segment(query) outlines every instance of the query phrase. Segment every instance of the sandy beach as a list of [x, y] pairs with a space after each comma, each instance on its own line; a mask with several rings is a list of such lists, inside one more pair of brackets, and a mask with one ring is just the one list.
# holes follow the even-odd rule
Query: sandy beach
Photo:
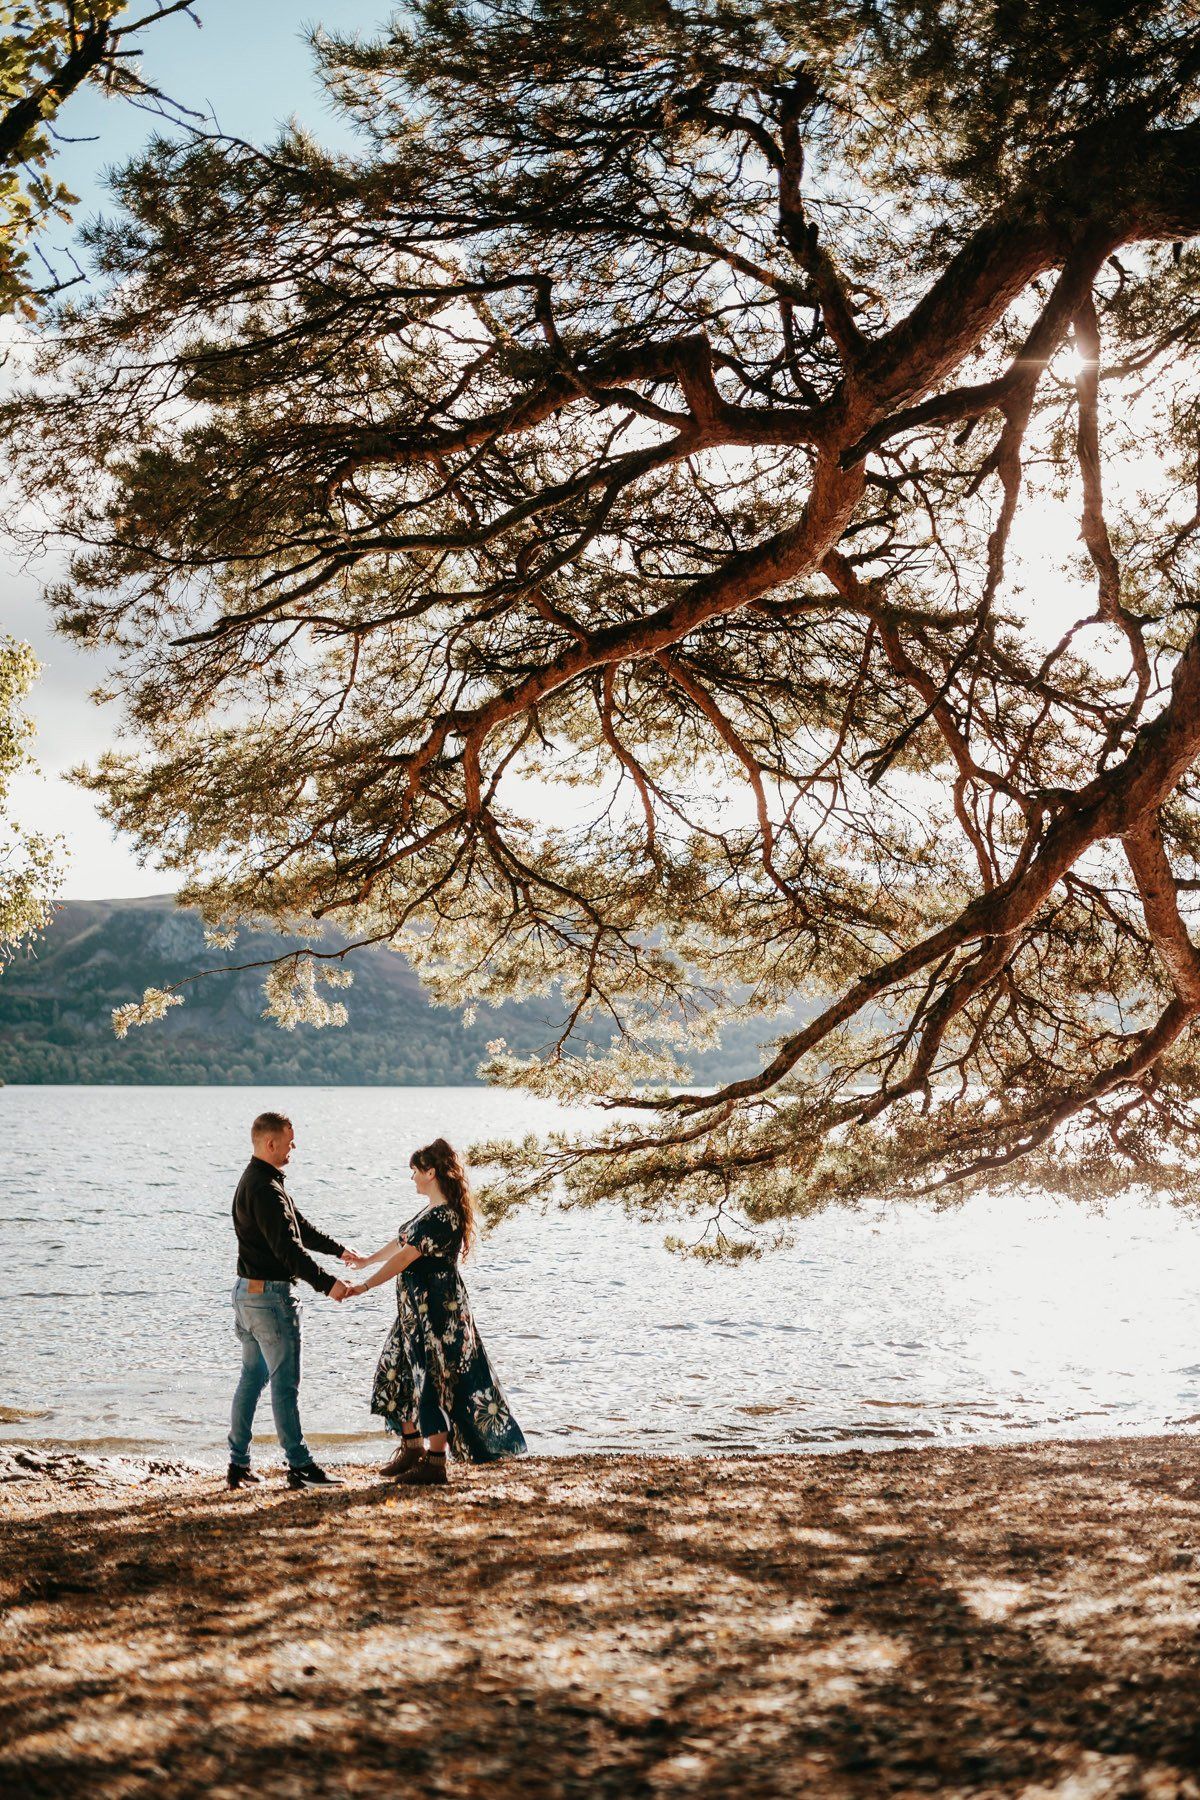
[[400, 1492], [357, 1467], [337, 1495], [289, 1494], [276, 1471], [262, 1488], [229, 1494], [216, 1473], [4, 1453], [0, 1471], [0, 1791], [22, 1796], [603, 1795], [1023, 1796], [1027, 1800], [1200, 1796], [1200, 1490], [1193, 1439], [1168, 1438], [804, 1457], [531, 1459], [501, 1467], [458, 1469], [452, 1491]]

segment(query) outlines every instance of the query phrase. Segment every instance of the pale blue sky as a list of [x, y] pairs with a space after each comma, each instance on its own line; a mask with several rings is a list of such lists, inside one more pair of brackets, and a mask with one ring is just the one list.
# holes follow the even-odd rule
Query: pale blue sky
[[[397, 11], [394, 0], [312, 0], [301, 6], [285, 0], [196, 0], [201, 30], [184, 16], [165, 21], [146, 36], [145, 70], [150, 80], [192, 108], [211, 111], [221, 129], [255, 140], [269, 136], [278, 123], [294, 113], [327, 143], [345, 142], [345, 126], [332, 114], [315, 79], [303, 30], [315, 23], [370, 32]], [[22, 571], [7, 554], [0, 563], [0, 628], [33, 643], [46, 669], [33, 698], [42, 776], [21, 776], [14, 785], [13, 810], [25, 823], [66, 835], [70, 852], [64, 891], [68, 897], [85, 898], [161, 892], [175, 883], [159, 872], [139, 868], [130, 851], [97, 816], [89, 796], [65, 782], [64, 772], [79, 761], [93, 758], [113, 739], [113, 713], [95, 707], [86, 697], [105, 672], [97, 658], [82, 656], [50, 633], [38, 594], [53, 570]], [[61, 116], [61, 133], [77, 141], [62, 145], [59, 173], [80, 197], [79, 221], [105, 208], [103, 171], [137, 150], [162, 122], [97, 92], [77, 96]], [[70, 242], [71, 230], [63, 228], [49, 235], [47, 249]]]
[[[149, 80], [196, 111], [211, 111], [220, 129], [248, 138], [268, 137], [274, 126], [294, 114], [328, 140], [346, 141], [343, 125], [327, 105], [316, 79], [304, 33], [315, 24], [370, 33], [398, 10], [394, 0], [315, 0], [299, 6], [284, 0], [194, 0], [200, 29], [185, 15], [173, 17], [145, 32], [143, 68]], [[83, 138], [95, 134], [99, 141], [63, 145], [59, 167], [62, 177], [81, 197], [83, 215], [102, 205], [101, 171], [139, 148], [159, 122], [138, 109], [107, 100], [97, 89], [75, 96], [60, 120], [63, 137]]]

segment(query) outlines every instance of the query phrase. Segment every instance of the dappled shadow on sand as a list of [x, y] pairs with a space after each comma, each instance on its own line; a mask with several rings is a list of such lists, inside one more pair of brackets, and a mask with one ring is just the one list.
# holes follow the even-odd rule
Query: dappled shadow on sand
[[280, 1484], [230, 1495], [215, 1483], [17, 1512], [0, 1519], [0, 1790], [28, 1796], [413, 1795], [1024, 1795], [1030, 1800], [1200, 1799], [1200, 1495], [1187, 1439], [808, 1458], [571, 1458], [461, 1471], [452, 1491], [396, 1492], [360, 1470], [337, 1496], [291, 1495]]

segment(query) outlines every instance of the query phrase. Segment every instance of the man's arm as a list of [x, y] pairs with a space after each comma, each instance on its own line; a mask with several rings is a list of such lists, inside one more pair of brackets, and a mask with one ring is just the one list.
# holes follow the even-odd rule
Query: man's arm
[[[306, 1252], [300, 1236], [279, 1193], [271, 1183], [265, 1182], [253, 1190], [251, 1201], [254, 1219], [264, 1238], [288, 1273], [302, 1279], [319, 1292], [329, 1295], [335, 1284], [334, 1278], [321, 1269]], [[322, 1245], [331, 1241], [321, 1238]]]
[[293, 1207], [299, 1230], [300, 1241], [306, 1249], [341, 1258], [345, 1255], [346, 1246], [333, 1240], [315, 1227], [302, 1215], [293, 1200]]

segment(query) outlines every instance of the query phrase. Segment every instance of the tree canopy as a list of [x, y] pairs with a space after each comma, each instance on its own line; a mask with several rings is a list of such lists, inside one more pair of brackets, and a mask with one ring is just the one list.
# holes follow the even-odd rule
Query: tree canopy
[[[836, 1199], [1048, 1180], [1094, 1193], [1141, 1178], [1184, 1189], [1200, 1086], [1200, 958], [1188, 917], [1200, 886], [1198, 548], [1200, 537], [1200, 15], [1192, 4], [979, 0], [424, 1], [368, 39], [314, 37], [324, 81], [361, 133], [356, 156], [334, 156], [294, 128], [266, 147], [206, 136], [158, 141], [116, 178], [121, 213], [92, 234], [101, 293], [61, 311], [39, 384], [7, 409], [8, 442], [26, 491], [46, 498], [76, 551], [70, 580], [52, 596], [63, 629], [113, 651], [134, 741], [92, 774], [112, 818], [175, 868], [213, 920], [323, 921], [408, 947], [438, 997], [470, 1002], [558, 988], [564, 1037], [535, 1062], [495, 1052], [493, 1078], [623, 1109], [607, 1131], [507, 1156], [509, 1198], [556, 1170], [574, 1191], [769, 1221]], [[810, 1006], [753, 1078], [682, 1093], [689, 1040], [707, 1041], [733, 992], [744, 1007]], [[572, 1024], [611, 1019], [611, 1055], [572, 1055]], [[563, 784], [575, 808], [556, 823], [529, 783]]]

